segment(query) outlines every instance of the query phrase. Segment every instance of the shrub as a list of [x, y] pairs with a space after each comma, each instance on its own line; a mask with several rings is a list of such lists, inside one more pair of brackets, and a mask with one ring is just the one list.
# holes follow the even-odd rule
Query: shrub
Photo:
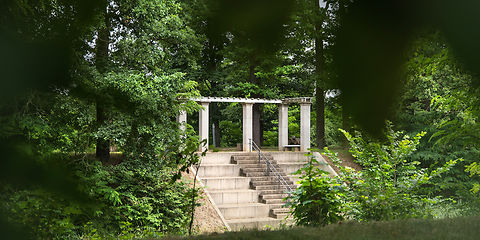
[[[433, 184], [432, 178], [436, 177], [447, 171], [461, 159], [448, 161], [444, 166], [432, 170], [419, 168], [419, 162], [409, 160], [408, 156], [414, 152], [425, 132], [421, 132], [411, 139], [408, 135], [404, 135], [400, 132], [394, 132], [388, 124], [386, 134], [387, 140], [382, 142], [376, 141], [365, 141], [359, 132], [355, 137], [345, 131], [341, 130], [351, 145], [350, 151], [357, 162], [363, 166], [362, 170], [357, 172], [347, 167], [339, 166], [341, 173], [339, 177], [343, 183], [346, 199], [350, 206], [348, 216], [361, 221], [372, 220], [387, 220], [416, 217], [427, 217], [432, 215], [430, 206], [438, 203], [440, 199], [422, 191], [422, 186]], [[325, 148], [325, 154], [335, 162], [339, 162], [337, 155]]]
[[77, 169], [76, 176], [79, 180], [78, 188], [87, 196], [89, 200], [83, 199], [72, 200], [45, 190], [41, 188], [20, 189], [11, 185], [3, 188], [3, 193], [1, 197], [3, 210], [8, 213], [9, 221], [28, 227], [34, 236], [43, 239], [68, 239], [85, 237], [92, 238], [115, 238], [119, 236], [126, 235], [134, 237], [158, 236], [168, 233], [186, 233], [191, 209], [191, 197], [192, 191], [183, 181], [172, 181], [172, 175], [176, 174], [176, 169], [159, 168], [153, 164], [148, 164], [129, 161], [123, 162], [117, 165], [103, 165], [96, 160], [80, 162], [70, 166]]
[[309, 155], [309, 161], [305, 164], [303, 168], [299, 169], [295, 174], [303, 174], [300, 180], [300, 186], [288, 198], [287, 206], [291, 208], [294, 219], [297, 224], [307, 226], [307, 225], [320, 226], [332, 223], [335, 223], [343, 219], [343, 214], [344, 208], [343, 201], [344, 197], [341, 188], [341, 183], [337, 181], [339, 179], [333, 179], [328, 176], [328, 172], [324, 171], [319, 168], [320, 163], [318, 161], [310, 152]]
[[310, 160], [297, 174], [304, 172], [299, 187], [290, 198], [293, 211], [293, 216], [299, 225], [323, 225], [341, 220], [343, 217], [360, 221], [377, 220], [375, 221], [420, 217], [428, 217], [433, 215], [433, 206], [442, 201], [442, 199], [422, 191], [422, 186], [434, 184], [432, 179], [446, 172], [453, 166], [462, 159], [448, 161], [444, 166], [434, 169], [418, 168], [419, 162], [409, 160], [408, 156], [415, 151], [424, 132], [419, 133], [412, 139], [406, 135], [402, 136], [402, 132], [393, 132], [389, 126], [387, 130], [387, 140], [383, 142], [377, 141], [365, 141], [358, 132], [355, 137], [345, 131], [341, 130], [350, 143], [350, 150], [356, 161], [364, 167], [361, 171], [356, 171], [351, 168], [340, 166], [340, 161], [335, 153], [326, 148], [324, 153], [336, 164], [340, 171], [338, 176], [331, 178], [323, 171], [319, 169], [317, 160]]

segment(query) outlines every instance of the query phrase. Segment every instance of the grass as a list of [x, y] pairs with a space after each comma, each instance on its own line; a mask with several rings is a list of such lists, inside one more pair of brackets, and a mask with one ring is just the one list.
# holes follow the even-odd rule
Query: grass
[[167, 238], [172, 239], [222, 240], [265, 239], [280, 240], [293, 239], [304, 240], [308, 239], [329, 240], [379, 240], [402, 239], [415, 240], [419, 239], [426, 240], [460, 239], [464, 240], [473, 239], [480, 239], [480, 217], [477, 216], [473, 217], [464, 217], [445, 219], [418, 219], [400, 220], [385, 222], [371, 222], [365, 223], [351, 222], [339, 224], [334, 224], [324, 227], [318, 228], [296, 227], [273, 231], [255, 231], [229, 232], [221, 234], [201, 235], [192, 237], [174, 238]]

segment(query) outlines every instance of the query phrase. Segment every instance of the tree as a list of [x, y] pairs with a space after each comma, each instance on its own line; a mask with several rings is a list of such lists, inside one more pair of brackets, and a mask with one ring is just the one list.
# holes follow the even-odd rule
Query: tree
[[[106, 6], [105, 9], [97, 36], [95, 43], [95, 65], [96, 69], [100, 75], [104, 74], [108, 71], [109, 65], [109, 55], [111, 23], [111, 14]], [[110, 157], [110, 145], [109, 140], [98, 136], [96, 143], [96, 157], [104, 162], [108, 162]], [[107, 124], [106, 108], [108, 107], [103, 99], [99, 96], [95, 100], [97, 126], [100, 127]]]
[[336, 73], [331, 65], [331, 49], [334, 43], [334, 34], [337, 28], [340, 15], [344, 11], [346, 3], [342, 1], [306, 1], [300, 0], [296, 2], [296, 10], [292, 17], [289, 28], [289, 32], [293, 36], [291, 40], [297, 42], [290, 45], [291, 48], [304, 49], [303, 51], [290, 50], [297, 62], [301, 63], [307, 69], [305, 74], [308, 75], [302, 80], [314, 90], [315, 98], [314, 106], [315, 108], [315, 144], [318, 148], [322, 148], [326, 146], [325, 133], [325, 95], [328, 89], [334, 89], [338, 87], [332, 80]]
[[[175, 1], [114, 1], [97, 3], [68, 1], [36, 2], [13, 1], [6, 10], [7, 18], [3, 18], [1, 35], [8, 36], [17, 50], [27, 51], [10, 64], [15, 72], [28, 61], [32, 67], [25, 74], [5, 74], [13, 82], [17, 80], [25, 84], [16, 89], [6, 82], [7, 88], [1, 88], [2, 97], [7, 96], [0, 106], [2, 125], [0, 139], [5, 157], [1, 159], [0, 202], [1, 221], [21, 224], [37, 237], [48, 238], [72, 238], [92, 234], [112, 238], [124, 233], [175, 232], [182, 232], [189, 210], [186, 200], [191, 193], [182, 183], [176, 181], [182, 172], [197, 161], [198, 138], [185, 136], [179, 129], [174, 117], [181, 110], [193, 111], [198, 105], [189, 101], [183, 103], [179, 100], [198, 96], [195, 82], [185, 81], [185, 72], [194, 67], [200, 46], [196, 35], [186, 24], [186, 17], [182, 15], [182, 4]], [[90, 154], [98, 139], [114, 142], [123, 153], [123, 158], [118, 156], [108, 162], [90, 161]], [[95, 123], [103, 117], [106, 121], [100, 124]], [[108, 158], [108, 148], [101, 155]], [[14, 92], [3, 96], [5, 90]], [[37, 72], [35, 66], [37, 62], [40, 67]]]
[[[202, 13], [194, 15], [198, 16], [194, 23], [195, 29], [205, 35], [206, 42], [202, 56], [202, 69], [198, 79], [203, 94], [221, 96], [252, 97], [259, 97], [278, 98], [278, 87], [271, 88], [275, 85], [272, 74], [267, 76], [266, 72], [272, 72], [280, 63], [278, 51], [280, 43], [274, 43], [267, 41], [273, 37], [277, 38], [281, 37], [282, 22], [285, 22], [288, 16], [290, 1], [284, 1], [285, 4], [275, 4], [274, 9], [269, 3], [252, 1], [239, 3], [230, 3], [223, 1], [192, 1], [192, 5]], [[254, 141], [261, 145], [263, 137], [263, 107], [259, 104], [255, 104], [253, 111]], [[253, 20], [246, 22], [237, 18], [238, 16], [256, 18], [258, 22]], [[218, 118], [219, 114], [215, 113], [212, 118], [216, 127], [220, 125]], [[219, 109], [215, 103], [212, 110], [215, 112]], [[216, 128], [215, 134], [221, 132]], [[267, 17], [266, 12], [272, 13]], [[258, 8], [251, 8], [252, 4]], [[221, 138], [216, 136], [217, 141]], [[273, 35], [265, 33], [273, 33]]]
[[323, 10], [320, 5], [320, 1], [312, 0], [313, 4], [314, 32], [315, 60], [315, 80], [316, 78], [315, 87], [315, 96], [316, 125], [316, 145], [319, 149], [326, 147], [325, 136], [325, 88], [324, 90], [325, 82], [325, 75], [326, 77], [325, 68], [324, 43], [324, 33], [322, 25], [323, 25], [325, 20], [321, 19], [326, 17], [326, 14], [322, 14], [322, 9], [324, 13], [328, 8], [328, 4]]

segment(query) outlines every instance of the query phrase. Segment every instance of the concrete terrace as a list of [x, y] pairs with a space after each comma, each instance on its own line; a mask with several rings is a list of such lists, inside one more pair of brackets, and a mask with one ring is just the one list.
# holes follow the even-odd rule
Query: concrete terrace
[[[292, 223], [287, 217], [289, 210], [283, 206], [286, 202], [282, 199], [287, 196], [286, 188], [279, 183], [276, 176], [272, 175], [266, 176], [266, 165], [258, 159], [257, 153], [230, 152], [208, 152], [202, 159], [198, 172], [198, 177], [211, 201], [226, 226], [231, 230], [252, 229], [262, 229], [267, 226], [272, 227]], [[295, 190], [298, 177], [292, 173], [303, 166], [308, 160], [304, 152], [286, 152], [272, 151], [264, 153], [270, 162], [279, 172], [291, 187]], [[326, 164], [321, 166], [325, 171], [335, 174], [333, 170], [319, 154], [315, 154], [316, 159]]]
[[[310, 149], [310, 126], [312, 97], [306, 97], [279, 99], [234, 98], [214, 97], [200, 97], [192, 100], [198, 102], [202, 107], [199, 112], [199, 139], [204, 143], [199, 147], [199, 152], [207, 152], [198, 167], [198, 176], [211, 202], [227, 228], [231, 230], [236, 230], [256, 228], [261, 229], [266, 226], [275, 227], [283, 223], [287, 224], [291, 222], [287, 217], [290, 210], [284, 206], [285, 202], [284, 198], [295, 189], [299, 177], [293, 174], [309, 160], [305, 154]], [[236, 102], [242, 104], [242, 136], [241, 152], [208, 152], [209, 128], [209, 106], [210, 102]], [[278, 104], [278, 151], [269, 151], [261, 150], [253, 140], [253, 104]], [[300, 104], [300, 141], [289, 146], [288, 139], [288, 108], [289, 104]], [[320, 154], [315, 153], [314, 157], [321, 163], [320, 167], [334, 175], [334, 170], [330, 167]], [[186, 111], [180, 111], [177, 119], [181, 129], [186, 129], [187, 115]], [[289, 149], [298, 149], [300, 152], [284, 152]], [[264, 152], [261, 158], [257, 152]]]

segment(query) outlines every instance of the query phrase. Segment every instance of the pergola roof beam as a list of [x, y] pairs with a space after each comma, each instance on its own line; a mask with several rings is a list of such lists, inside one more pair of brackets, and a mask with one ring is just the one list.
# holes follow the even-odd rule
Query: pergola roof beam
[[312, 103], [312, 98], [310, 97], [289, 98], [283, 99], [272, 99], [250, 98], [242, 98], [222, 97], [202, 97], [198, 98], [194, 98], [192, 99], [193, 101], [209, 103], [210, 102], [228, 102], [249, 103], [262, 103], [281, 104], [302, 103]]

